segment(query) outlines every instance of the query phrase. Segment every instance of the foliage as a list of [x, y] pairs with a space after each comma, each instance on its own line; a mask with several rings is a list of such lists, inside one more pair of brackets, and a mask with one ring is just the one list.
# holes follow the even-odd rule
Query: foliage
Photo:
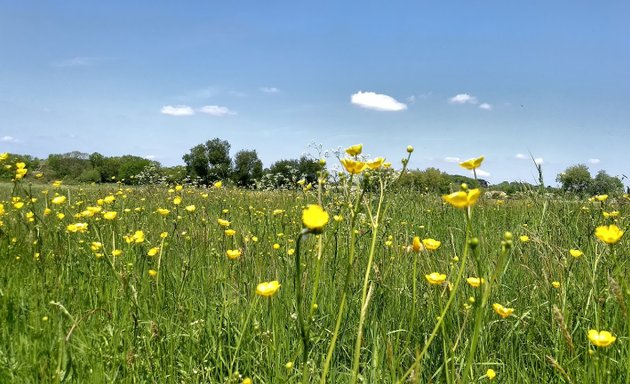
[[583, 164], [577, 164], [569, 167], [564, 171], [557, 175], [556, 181], [560, 182], [562, 191], [576, 194], [580, 196], [603, 194], [621, 194], [623, 191], [623, 183], [618, 177], [610, 176], [604, 171], [599, 171], [595, 178], [592, 178], [589, 170], [587, 166]]
[[236, 185], [243, 187], [252, 187], [260, 180], [263, 174], [263, 166], [262, 162], [258, 157], [256, 150], [242, 150], [237, 152], [234, 158], [234, 168], [232, 174], [232, 179]]
[[209, 140], [204, 144], [200, 144], [192, 148], [189, 153], [184, 155], [183, 159], [186, 164], [188, 175], [192, 177], [198, 177], [207, 185], [217, 181], [229, 178], [231, 173], [232, 163], [229, 153], [231, 146], [228, 141], [217, 138]]

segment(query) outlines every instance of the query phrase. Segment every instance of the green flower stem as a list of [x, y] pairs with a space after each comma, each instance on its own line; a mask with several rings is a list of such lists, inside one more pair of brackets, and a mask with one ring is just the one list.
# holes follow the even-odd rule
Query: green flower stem
[[302, 309], [303, 298], [301, 274], [302, 274], [301, 268], [300, 251], [302, 238], [308, 233], [307, 230], [303, 230], [298, 236], [296, 240], [295, 263], [296, 267], [295, 268], [294, 282], [296, 293], [298, 323], [302, 344], [303, 373], [301, 383], [308, 383], [308, 366], [309, 342], [308, 330], [304, 320], [303, 307]]
[[354, 264], [355, 254], [355, 244], [356, 236], [354, 230], [356, 224], [356, 220], [360, 205], [359, 204], [363, 197], [365, 191], [363, 190], [351, 213], [352, 220], [351, 218], [350, 232], [351, 236], [350, 241], [350, 247], [348, 259], [348, 262], [342, 296], [340, 303], [334, 330], [327, 353], [320, 381], [320, 384], [326, 384], [326, 380], [330, 367], [341, 325], [347, 299], [347, 292], [351, 278], [352, 268]]
[[245, 324], [244, 324], [238, 339], [236, 347], [231, 360], [228, 373], [228, 377], [232, 377], [234, 364], [238, 355], [238, 352], [242, 343], [248, 325], [252, 314], [257, 302], [258, 297], [257, 294], [254, 298], [254, 302], [250, 306], [246, 319]]
[[441, 313], [438, 321], [434, 327], [425, 345], [413, 364], [397, 382], [399, 384], [403, 384], [408, 376], [418, 368], [422, 362], [423, 358], [440, 328], [444, 320], [446, 314], [455, 298], [463, 276], [469, 254], [468, 250], [469, 248], [468, 243], [470, 239], [470, 229], [468, 225], [467, 227], [464, 250], [459, 271], [452, 289], [448, 300]]
[[360, 357], [361, 345], [364, 323], [367, 312], [367, 308], [369, 303], [368, 298], [368, 285], [372, 267], [375, 251], [379, 224], [381, 217], [381, 210], [383, 205], [384, 195], [384, 185], [381, 177], [380, 182], [380, 192], [376, 215], [371, 219], [372, 227], [372, 236], [369, 255], [365, 273], [362, 291], [361, 306], [361, 313], [357, 333], [357, 340], [356, 338], [352, 369], [352, 378], [350, 382], [354, 384], [358, 380]]

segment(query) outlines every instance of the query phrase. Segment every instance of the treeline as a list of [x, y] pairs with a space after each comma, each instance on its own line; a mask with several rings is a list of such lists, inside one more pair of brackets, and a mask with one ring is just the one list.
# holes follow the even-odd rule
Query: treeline
[[[265, 169], [256, 151], [248, 149], [239, 150], [231, 157], [231, 146], [228, 141], [215, 138], [192, 147], [183, 157], [184, 166], [165, 167], [156, 161], [131, 155], [109, 157], [96, 152], [90, 154], [76, 151], [62, 154], [51, 154], [45, 159], [39, 159], [29, 155], [5, 154], [10, 160], [3, 162], [0, 171], [0, 180], [12, 180], [16, 174], [12, 164], [23, 162], [30, 174], [43, 181], [62, 180], [67, 183], [109, 183], [120, 182], [126, 184], [162, 184], [185, 183], [200, 185], [210, 185], [217, 181], [230, 182], [241, 188], [295, 189], [317, 182], [318, 173], [326, 166], [318, 160], [303, 156], [297, 159], [278, 160]], [[399, 187], [423, 192], [445, 194], [457, 188], [462, 182], [509, 194], [534, 191], [561, 192], [583, 196], [601, 194], [622, 194], [625, 186], [619, 177], [609, 175], [604, 171], [600, 171], [593, 178], [585, 164], [577, 164], [558, 174], [556, 180], [561, 187], [540, 186], [522, 182], [504, 182], [492, 185], [481, 179], [476, 181], [472, 178], [460, 175], [451, 175], [434, 168], [422, 170], [410, 170], [401, 177]]]

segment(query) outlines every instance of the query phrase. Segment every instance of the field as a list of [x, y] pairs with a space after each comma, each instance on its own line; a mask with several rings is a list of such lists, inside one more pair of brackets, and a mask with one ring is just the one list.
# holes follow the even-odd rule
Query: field
[[397, 173], [379, 166], [375, 169], [346, 175], [337, 183], [295, 191], [252, 191], [224, 187], [90, 185], [80, 186], [38, 184], [25, 179], [0, 186], [0, 382], [39, 383], [47, 382], [260, 383], [306, 382], [427, 383], [493, 382], [510, 383], [626, 383], [630, 380], [628, 260], [628, 242], [616, 234], [610, 223], [627, 228], [628, 201], [625, 197], [582, 200], [554, 197], [533, 191], [518, 198], [493, 199], [482, 191], [477, 201], [474, 185], [449, 198], [392, 188]]

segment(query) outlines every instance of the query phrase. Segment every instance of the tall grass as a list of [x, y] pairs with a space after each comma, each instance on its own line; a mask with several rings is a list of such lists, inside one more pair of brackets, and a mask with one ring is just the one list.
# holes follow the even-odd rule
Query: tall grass
[[[566, 383], [627, 382], [630, 376], [627, 239], [609, 247], [593, 235], [596, 226], [615, 221], [622, 229], [627, 226], [628, 207], [625, 200], [595, 202], [554, 199], [536, 194], [502, 203], [482, 197], [468, 216], [435, 196], [386, 190], [388, 174], [376, 175], [373, 183], [346, 184], [347, 189], [328, 185], [326, 192], [250, 191], [215, 189], [91, 186], [32, 186], [26, 181], [0, 187], [3, 209], [0, 241], [0, 382], [178, 382], [240, 383], [247, 377], [255, 383], [304, 382], [452, 383], [486, 381], [488, 368], [497, 372], [494, 381], [508, 383]], [[305, 204], [322, 204], [332, 218], [321, 235], [302, 236], [301, 212]], [[618, 338], [609, 348], [595, 347], [587, 338], [588, 329], [609, 330]], [[75, 217], [110, 194], [116, 200], [102, 205], [102, 211], [117, 211], [116, 220], [105, 220], [102, 215]], [[438, 250], [414, 252], [411, 247], [413, 237], [439, 239], [442, 243]], [[281, 289], [269, 298], [255, 294], [257, 283], [279, 280]], [[447, 274], [446, 283], [431, 286], [423, 276], [432, 272]], [[494, 302], [515, 309], [512, 315], [502, 319], [491, 309]], [[483, 276], [486, 282], [476, 289], [465, 283], [466, 277]], [[68, 231], [68, 225], [80, 222], [89, 224], [86, 233]], [[127, 243], [124, 239], [141, 229], [145, 241]], [[226, 219], [237, 233], [229, 237], [217, 220]], [[228, 260], [226, 250], [242, 249], [239, 259]], [[68, 197], [61, 206], [50, 203], [55, 194]], [[602, 211], [620, 210], [617, 218], [603, 218]], [[574, 259], [568, 251], [579, 248], [585, 255]], [[147, 254], [153, 246], [161, 249], [154, 257]], [[93, 251], [92, 242], [100, 242], [103, 248]], [[161, 207], [171, 211], [164, 216], [156, 212]], [[172, 201], [177, 195], [183, 200], [177, 206]], [[114, 249], [122, 250], [121, 256], [111, 256]], [[296, 292], [303, 294], [298, 306]]]

